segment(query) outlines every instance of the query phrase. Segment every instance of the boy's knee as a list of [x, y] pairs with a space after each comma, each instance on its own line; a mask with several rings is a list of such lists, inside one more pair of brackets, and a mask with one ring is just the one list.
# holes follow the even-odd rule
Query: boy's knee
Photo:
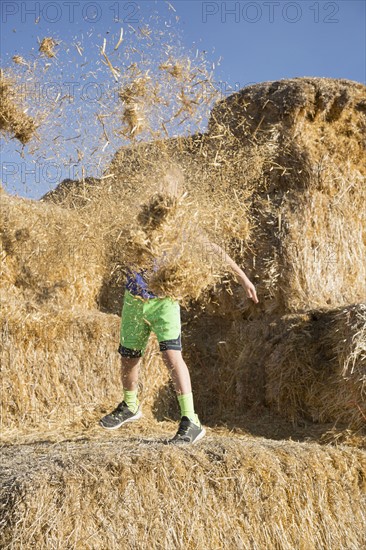
[[180, 365], [183, 360], [182, 353], [180, 350], [166, 350], [162, 352], [162, 356], [164, 361], [169, 367], [174, 368]]
[[121, 360], [121, 365], [123, 370], [129, 370], [133, 368], [140, 363], [141, 358], [137, 357], [138, 358], [124, 357], [122, 355]]
[[132, 369], [134, 367], [140, 362], [142, 355], [142, 350], [135, 350], [126, 348], [120, 344], [118, 351], [121, 356], [121, 365], [124, 370]]

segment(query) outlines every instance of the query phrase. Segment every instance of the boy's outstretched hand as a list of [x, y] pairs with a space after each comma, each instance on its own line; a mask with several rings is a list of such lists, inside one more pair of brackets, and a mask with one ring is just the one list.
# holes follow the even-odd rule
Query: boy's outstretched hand
[[218, 244], [212, 243], [209, 239], [204, 236], [202, 241], [207, 245], [221, 257], [221, 260], [225, 261], [231, 268], [237, 278], [238, 283], [244, 288], [248, 297], [253, 300], [254, 304], [259, 302], [254, 285], [253, 285], [244, 272], [236, 263]]
[[259, 301], [257, 297], [256, 291], [254, 286], [249, 279], [245, 276], [238, 276], [238, 281], [244, 289], [245, 290], [248, 297], [253, 300], [254, 303], [258, 303]]

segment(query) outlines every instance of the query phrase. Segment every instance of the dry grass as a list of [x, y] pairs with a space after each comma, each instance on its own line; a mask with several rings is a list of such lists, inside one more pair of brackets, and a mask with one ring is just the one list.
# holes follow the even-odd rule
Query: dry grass
[[141, 133], [147, 128], [148, 124], [146, 116], [146, 104], [149, 99], [149, 85], [151, 78], [146, 74], [130, 78], [132, 80], [119, 90], [119, 99], [123, 102], [124, 106], [122, 121], [127, 128], [127, 132], [126, 135], [134, 138]]
[[315, 310], [302, 314], [294, 314], [251, 321], [244, 323], [237, 321], [231, 326], [227, 337], [228, 343], [240, 341], [240, 345], [233, 349], [233, 356], [237, 358], [233, 367], [233, 378], [231, 389], [237, 408], [242, 409], [259, 402], [265, 404], [293, 422], [316, 422], [320, 423], [333, 422], [335, 426], [346, 425], [359, 434], [366, 434], [365, 382], [366, 378], [366, 327], [365, 304], [359, 304], [333, 310]]
[[[169, 296], [184, 303], [192, 298], [197, 299], [206, 288], [213, 286], [224, 272], [225, 268], [214, 255], [210, 253], [209, 246], [205, 242], [203, 234], [198, 225], [198, 213], [185, 194], [177, 197], [162, 193], [153, 195], [149, 202], [143, 206], [137, 216], [137, 223], [125, 235], [125, 242], [124, 247], [126, 253], [125, 263], [130, 266], [149, 270], [149, 288], [159, 296]], [[155, 265], [156, 258], [158, 263]]]
[[[208, 114], [210, 106], [218, 95], [214, 85], [212, 73], [208, 70], [208, 64], [206, 60], [197, 58], [192, 62], [188, 59], [181, 59], [165, 52], [167, 59], [156, 67], [148, 61], [149, 55], [145, 53], [140, 65], [134, 62], [125, 67], [121, 77], [121, 84], [119, 88], [118, 95], [123, 105], [123, 113], [122, 118], [123, 126], [120, 133], [135, 144], [137, 137], [142, 135], [147, 139], [157, 140], [162, 136], [168, 136], [171, 126], [177, 127], [194, 120], [196, 126]], [[110, 68], [115, 75], [115, 67]]]
[[[101, 189], [96, 204], [109, 204], [115, 220], [122, 213], [126, 216], [118, 235], [118, 245], [125, 253], [125, 259], [120, 251], [118, 264], [136, 263], [137, 246], [145, 251], [145, 261], [147, 255], [154, 256], [157, 246], [168, 251], [176, 247], [179, 234], [184, 232], [190, 235], [182, 254], [179, 266], [173, 261], [168, 271], [162, 272], [161, 284], [159, 292], [175, 292], [175, 296], [196, 299], [206, 287], [214, 285], [223, 274], [222, 265], [212, 268], [215, 257], [197, 237], [201, 233], [221, 245], [229, 252], [237, 251], [241, 254], [245, 246], [250, 240], [252, 227], [249, 211], [253, 183], [251, 166], [241, 175], [242, 187], [231, 191], [229, 175], [241, 169], [249, 158], [242, 156], [233, 166], [227, 165], [226, 172], [219, 167], [214, 175], [205, 169], [213, 164], [216, 154], [212, 147], [213, 140], [192, 137], [140, 145], [133, 149], [122, 149], [116, 156], [107, 174], [112, 176], [109, 185]], [[164, 169], [167, 165], [180, 167], [184, 176], [183, 190], [185, 195], [160, 226], [152, 231], [137, 224], [139, 212], [135, 197], [139, 197], [139, 203], [149, 210], [155, 208], [154, 202], [164, 176]], [[256, 160], [262, 159], [265, 153], [264, 149], [254, 153]], [[184, 272], [184, 277], [177, 273], [181, 266]], [[139, 261], [143, 263], [143, 256], [139, 254]], [[173, 284], [169, 286], [167, 278], [171, 279]], [[129, 254], [130, 245], [135, 245]], [[127, 234], [122, 227], [128, 228]], [[160, 283], [155, 287], [158, 292]], [[188, 282], [189, 278], [195, 285]]]
[[11, 548], [27, 547], [61, 548], [152, 548], [156, 549], [193, 548], [293, 549], [314, 550], [334, 548], [362, 548], [366, 542], [364, 529], [365, 513], [365, 453], [353, 449], [324, 447], [314, 444], [299, 444], [225, 437], [210, 437], [198, 447], [187, 450], [167, 447], [156, 441], [119, 438], [93, 442], [68, 442], [52, 445], [14, 447], [3, 449], [4, 478], [1, 497], [4, 513], [2, 520], [2, 545]]
[[1, 104], [0, 115], [0, 131], [17, 139], [24, 145], [29, 142], [34, 135], [36, 130], [36, 122], [27, 114], [22, 106], [22, 102], [15, 83], [12, 79], [6, 76], [2, 70], [0, 70], [0, 100]]
[[43, 54], [49, 58], [52, 58], [56, 56], [56, 54], [55, 49], [58, 44], [58, 43], [54, 38], [50, 37], [44, 37], [40, 43], [39, 47], [39, 51]]
[[77, 304], [91, 309], [95, 304], [105, 269], [102, 237], [94, 235], [94, 230], [89, 221], [74, 212], [68, 212], [55, 205], [46, 205], [33, 201], [11, 197], [3, 193], [0, 207], [1, 215], [0, 237], [2, 268], [0, 285], [5, 299], [7, 291], [15, 292], [35, 310], [43, 308], [67, 307], [71, 309]]
[[14, 55], [12, 58], [13, 62], [16, 64], [23, 65], [27, 65], [27, 64], [23, 57], [18, 55]]
[[132, 136], [140, 134], [146, 127], [146, 120], [144, 112], [144, 106], [136, 102], [133, 102], [125, 107], [123, 115], [123, 121], [127, 126], [129, 134]]
[[180, 81], [184, 79], [189, 77], [191, 67], [190, 66], [190, 59], [185, 59], [179, 60], [177, 59], [171, 58], [164, 62], [159, 65], [159, 70], [166, 72], [172, 77]]

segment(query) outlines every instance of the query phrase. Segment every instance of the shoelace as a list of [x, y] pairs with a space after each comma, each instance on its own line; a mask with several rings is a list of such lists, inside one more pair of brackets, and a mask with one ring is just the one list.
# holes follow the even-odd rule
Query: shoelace
[[180, 423], [178, 430], [177, 435], [183, 435], [181, 436], [187, 435], [187, 432], [189, 428], [189, 421], [183, 420]]
[[124, 408], [125, 408], [125, 404], [123, 403], [124, 402], [120, 403], [117, 407], [111, 414], [112, 416], [116, 416], [119, 414], [117, 413], [123, 412]]

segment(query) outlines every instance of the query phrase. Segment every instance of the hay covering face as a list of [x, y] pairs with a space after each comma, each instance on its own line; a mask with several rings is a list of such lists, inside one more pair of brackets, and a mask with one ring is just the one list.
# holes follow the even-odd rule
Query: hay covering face
[[157, 182], [158, 192], [153, 194], [148, 202], [142, 205], [136, 217], [135, 224], [131, 226], [127, 232], [128, 237], [126, 245], [128, 265], [132, 265], [134, 269], [147, 269], [149, 273], [149, 288], [159, 296], [169, 296], [184, 302], [188, 299], [193, 298], [197, 299], [205, 288], [213, 286], [215, 282], [224, 272], [223, 266], [219, 259], [209, 252], [205, 240], [205, 235], [199, 223], [199, 213], [187, 192], [183, 192], [183, 175], [179, 168], [173, 166], [168, 168], [165, 173], [161, 174]]

